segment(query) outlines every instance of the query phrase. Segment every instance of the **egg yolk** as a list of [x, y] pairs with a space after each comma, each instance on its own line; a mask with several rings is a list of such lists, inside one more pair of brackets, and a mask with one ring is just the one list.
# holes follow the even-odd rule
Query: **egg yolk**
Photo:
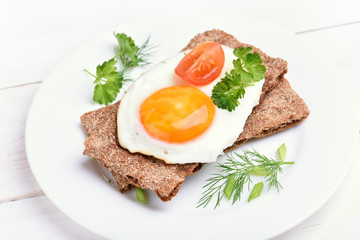
[[172, 86], [160, 90], [154, 93], [145, 100], [140, 107], [139, 113], [141, 122], [148, 134], [154, 138], [171, 143], [180, 143], [188, 141], [195, 138], [203, 133], [210, 125], [214, 117], [215, 109], [213, 102], [207, 95], [195, 87], [189, 86]]

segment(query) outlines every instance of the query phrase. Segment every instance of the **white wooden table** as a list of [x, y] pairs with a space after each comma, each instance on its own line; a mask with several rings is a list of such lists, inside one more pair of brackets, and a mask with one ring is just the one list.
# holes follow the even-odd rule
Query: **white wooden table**
[[[41, 83], [55, 66], [65, 57], [88, 40], [101, 33], [125, 22], [134, 20], [141, 16], [151, 16], [155, 14], [172, 13], [222, 12], [237, 13], [245, 12], [258, 18], [280, 26], [296, 34], [301, 38], [311, 43], [333, 61], [343, 75], [338, 84], [350, 86], [349, 94], [357, 107], [357, 114], [360, 115], [360, 37], [360, 0], [343, 0], [339, 1], [323, 0], [299, 0], [213, 1], [179, 1], [175, 2], [155, 0], [127, 1], [120, 0], [112, 1], [69, 0], [55, 1], [35, 0], [31, 1], [21, 0], [5, 1], [0, 2], [0, 160], [0, 239], [100, 239], [102, 238], [85, 229], [64, 215], [43, 193], [32, 173], [27, 160], [24, 143], [24, 131], [27, 113], [32, 100]], [[357, 152], [350, 170], [340, 187], [332, 197], [317, 211], [310, 217], [294, 228], [275, 238], [280, 240], [287, 239], [360, 239], [360, 144], [358, 143]]]

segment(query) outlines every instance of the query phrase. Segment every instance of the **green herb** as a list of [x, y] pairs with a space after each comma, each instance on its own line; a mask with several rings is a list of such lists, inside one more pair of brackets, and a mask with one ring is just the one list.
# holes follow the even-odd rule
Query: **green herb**
[[251, 174], [257, 176], [266, 176], [268, 173], [260, 166], [258, 166], [256, 167], [250, 171]]
[[[149, 37], [140, 47], [136, 46], [132, 38], [123, 33], [114, 33], [114, 35], [117, 40], [118, 46], [114, 48], [115, 56], [109, 60], [104, 62], [96, 67], [96, 75], [92, 74], [88, 70], [84, 69], [85, 73], [86, 72], [95, 78], [94, 85], [95, 83], [94, 91], [93, 100], [98, 103], [107, 105], [115, 100], [124, 82], [130, 80], [126, 76], [131, 69], [138, 66], [143, 66], [150, 63], [147, 61], [147, 57], [151, 54], [148, 52], [151, 47], [149, 47]], [[119, 68], [117, 68], [118, 60], [121, 63]]]
[[111, 59], [105, 62], [101, 65], [98, 65], [96, 69], [96, 76], [92, 74], [87, 70], [83, 70], [95, 77], [94, 85], [95, 84], [93, 100], [98, 103], [107, 105], [113, 101], [114, 101], [122, 86], [123, 79], [122, 75], [118, 73], [117, 68], [115, 65], [117, 63], [115, 59]]
[[222, 109], [226, 109], [231, 112], [232, 111], [240, 104], [239, 99], [244, 97], [245, 91], [244, 86], [245, 88], [245, 84], [241, 83], [241, 79], [240, 74], [234, 73], [226, 73], [225, 77], [221, 79], [221, 81], [216, 84], [213, 89], [211, 98], [216, 106]]
[[225, 187], [224, 192], [227, 198], [230, 200], [233, 192], [234, 191], [235, 181], [234, 175], [230, 175], [228, 178], [227, 183]]
[[138, 187], [136, 187], [136, 197], [138, 201], [144, 204], [148, 204], [147, 203], [146, 195], [144, 190]]
[[233, 60], [234, 69], [231, 70], [230, 73], [226, 72], [224, 78], [213, 87], [211, 98], [216, 106], [222, 109], [225, 109], [231, 112], [240, 104], [239, 99], [243, 98], [245, 94], [245, 88], [252, 85], [265, 77], [266, 67], [262, 63], [261, 56], [257, 53], [251, 53], [252, 48], [250, 47], [245, 48], [240, 48], [234, 49], [233, 53], [239, 59]]
[[255, 184], [249, 196], [248, 201], [249, 202], [258, 197], [259, 197], [262, 191], [264, 185], [263, 182], [258, 182], [260, 183]]
[[239, 58], [235, 60], [234, 59], [233, 63], [235, 70], [235, 72], [239, 73], [244, 82], [249, 83], [253, 82], [257, 82], [265, 77], [266, 68], [263, 64], [262, 66], [262, 61], [260, 56], [259, 53], [252, 53], [252, 48], [250, 47], [245, 48], [240, 48], [234, 49], [234, 55]]
[[[284, 143], [277, 149], [278, 159], [279, 159], [281, 163], [286, 164], [293, 164], [293, 162], [288, 163], [284, 163], [286, 156], [287, 149], [286, 148], [285, 143]], [[256, 167], [251, 171], [252, 176], [253, 175], [258, 176], [267, 176], [269, 174], [269, 170], [260, 165]]]
[[278, 156], [281, 162], [284, 162], [286, 157], [287, 150], [284, 142], [277, 150]]
[[239, 201], [245, 185], [247, 185], [250, 189], [251, 177], [253, 175], [265, 176], [264, 177], [268, 185], [268, 189], [275, 188], [279, 191], [282, 187], [277, 178], [279, 173], [282, 173], [282, 165], [290, 164], [294, 164], [294, 162], [283, 162], [278, 159], [269, 158], [253, 149], [253, 151], [243, 150], [243, 154], [235, 153], [236, 157], [234, 157], [227, 155], [227, 160], [223, 163], [218, 163], [217, 166], [221, 172], [206, 180], [208, 183], [202, 188], [206, 189], [203, 193], [198, 203], [198, 207], [206, 207], [215, 196], [216, 200], [215, 208], [219, 206], [224, 194], [230, 199], [232, 195], [232, 204]]
[[146, 58], [152, 54], [148, 52], [152, 47], [149, 46], [149, 42], [150, 38], [147, 38], [147, 39], [140, 47], [136, 46], [132, 38], [123, 33], [119, 34], [119, 33], [114, 34], [118, 42], [118, 46], [114, 48], [116, 54], [114, 58], [119, 58], [120, 62], [121, 62], [123, 67], [122, 71], [126, 72], [128, 70], [134, 67], [150, 64]]

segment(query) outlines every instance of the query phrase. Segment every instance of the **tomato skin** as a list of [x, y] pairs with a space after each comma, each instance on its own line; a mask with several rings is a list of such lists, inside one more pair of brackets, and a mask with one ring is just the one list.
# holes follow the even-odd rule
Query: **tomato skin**
[[191, 84], [198, 86], [203, 86], [209, 84], [219, 77], [224, 66], [225, 59], [225, 55], [223, 50], [220, 44], [213, 42], [205, 42], [192, 50], [184, 56], [175, 69], [175, 73], [183, 80]]

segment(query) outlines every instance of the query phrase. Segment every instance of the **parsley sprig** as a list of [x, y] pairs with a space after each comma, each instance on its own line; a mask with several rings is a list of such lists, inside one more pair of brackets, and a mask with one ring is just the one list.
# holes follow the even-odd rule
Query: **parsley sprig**
[[214, 197], [216, 200], [215, 208], [219, 206], [225, 194], [229, 200], [232, 198], [232, 204], [240, 200], [243, 190], [246, 185], [249, 189], [252, 182], [251, 177], [252, 175], [263, 176], [268, 184], [268, 190], [274, 187], [278, 191], [283, 188], [278, 180], [278, 175], [283, 172], [282, 165], [290, 164], [294, 164], [294, 162], [285, 162], [279, 159], [273, 159], [259, 153], [254, 149], [251, 151], [247, 150], [243, 150], [243, 154], [235, 153], [236, 157], [234, 157], [227, 155], [227, 160], [223, 163], [218, 163], [217, 167], [221, 169], [221, 173], [215, 174], [210, 178], [205, 181], [209, 182], [202, 188], [206, 189], [203, 193], [198, 203], [197, 207], [206, 207]]
[[265, 77], [266, 67], [262, 63], [261, 56], [257, 53], [252, 53], [252, 47], [248, 47], [246, 48], [240, 48], [234, 49], [233, 53], [238, 58], [233, 61], [234, 70], [233, 68], [230, 73], [226, 72], [224, 78], [213, 87], [211, 98], [216, 106], [222, 109], [225, 109], [231, 112], [240, 104], [239, 99], [243, 98], [245, 94], [245, 88], [252, 85]]
[[[115, 100], [124, 82], [131, 80], [126, 76], [133, 67], [143, 66], [149, 64], [148, 57], [152, 53], [148, 51], [152, 48], [149, 44], [149, 37], [140, 47], [136, 46], [132, 38], [123, 33], [114, 33], [115, 38], [117, 39], [118, 45], [114, 48], [115, 56], [109, 60], [104, 62], [96, 67], [96, 75], [92, 74], [86, 69], [83, 70], [95, 78], [94, 83], [95, 84], [94, 91], [93, 100], [98, 103], [107, 105]], [[118, 61], [120, 62], [120, 68], [117, 67]]]

